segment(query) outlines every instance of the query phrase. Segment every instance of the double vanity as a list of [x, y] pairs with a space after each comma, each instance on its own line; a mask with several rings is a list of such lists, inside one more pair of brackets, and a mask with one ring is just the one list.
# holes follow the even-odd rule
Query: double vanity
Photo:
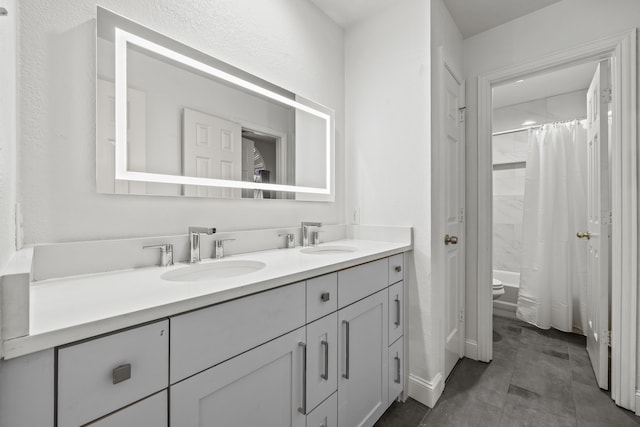
[[[358, 238], [329, 241], [316, 246], [285, 248], [229, 255], [221, 259], [204, 259], [198, 263], [139, 268], [50, 279], [31, 282], [29, 335], [4, 341], [5, 358], [0, 373], [5, 378], [18, 378], [25, 372], [24, 381], [53, 385], [48, 393], [39, 392], [52, 412], [40, 417], [49, 426], [196, 426], [200, 425], [249, 426], [341, 426], [372, 425], [405, 389], [405, 252], [411, 249], [409, 230], [407, 240], [383, 241]], [[26, 425], [16, 418], [10, 419], [18, 425]]]

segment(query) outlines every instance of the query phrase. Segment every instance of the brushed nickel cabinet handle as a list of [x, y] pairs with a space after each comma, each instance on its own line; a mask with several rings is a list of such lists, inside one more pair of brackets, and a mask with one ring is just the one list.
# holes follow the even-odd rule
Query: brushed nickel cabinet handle
[[397, 363], [397, 378], [395, 379], [394, 380], [395, 383], [400, 384], [401, 382], [401, 370], [400, 359], [398, 355], [398, 353], [396, 353], [395, 359]]
[[298, 346], [302, 348], [303, 356], [302, 354], [303, 359], [302, 370], [302, 405], [297, 409], [301, 414], [306, 415], [307, 407], [307, 348], [306, 343], [300, 342], [299, 341]]
[[350, 338], [350, 326], [348, 321], [344, 320], [343, 324], [345, 327], [345, 372], [341, 375], [345, 379], [349, 379], [349, 360], [350, 356], [349, 352]]
[[320, 375], [322, 379], [327, 380], [329, 375], [328, 372], [329, 366], [328, 368], [329, 362], [329, 345], [328, 341], [325, 340], [321, 341], [321, 346], [323, 346], [324, 348], [324, 370], [323, 374]]
[[399, 327], [401, 323], [401, 306], [400, 302], [399, 297], [397, 294], [395, 299], [396, 309], [396, 319], [394, 323], [396, 327]]

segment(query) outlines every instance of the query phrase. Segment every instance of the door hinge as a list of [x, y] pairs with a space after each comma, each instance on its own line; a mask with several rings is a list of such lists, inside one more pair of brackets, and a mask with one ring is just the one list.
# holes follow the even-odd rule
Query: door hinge
[[605, 344], [609, 347], [613, 346], [612, 345], [612, 342], [611, 331], [604, 331], [603, 336], [602, 336], [604, 344]]
[[458, 109], [459, 115], [459, 122], [465, 122], [466, 118], [466, 107], [461, 107]]
[[611, 88], [601, 89], [601, 102], [603, 103], [607, 103], [607, 104], [612, 102], [612, 90]]
[[612, 225], [612, 211], [604, 211], [602, 215], [602, 224], [605, 225]]
[[464, 310], [460, 310], [459, 313], [459, 322], [464, 322]]

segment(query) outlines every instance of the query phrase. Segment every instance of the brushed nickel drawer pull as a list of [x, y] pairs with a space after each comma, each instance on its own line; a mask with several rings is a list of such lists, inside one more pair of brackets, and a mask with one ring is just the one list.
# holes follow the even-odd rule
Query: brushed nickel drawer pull
[[126, 363], [128, 364], [121, 365], [113, 369], [112, 376], [113, 384], [117, 384], [121, 382], [125, 381], [131, 378], [131, 363]]
[[324, 347], [324, 371], [321, 375], [321, 379], [326, 380], [328, 380], [329, 375], [328, 371], [329, 369], [328, 364], [329, 366], [329, 345], [328, 341], [324, 340], [322, 340], [320, 345]]

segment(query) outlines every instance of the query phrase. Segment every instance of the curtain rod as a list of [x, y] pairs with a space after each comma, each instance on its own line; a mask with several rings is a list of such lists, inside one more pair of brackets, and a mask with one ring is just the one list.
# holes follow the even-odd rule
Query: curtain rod
[[582, 118], [577, 118], [569, 120], [552, 122], [547, 123], [538, 125], [519, 128], [502, 131], [493, 133], [492, 136], [498, 136], [525, 131], [542, 128], [543, 126], [551, 124], [558, 124], [569, 123], [575, 121], [579, 121], [586, 120], [586, 116]]

